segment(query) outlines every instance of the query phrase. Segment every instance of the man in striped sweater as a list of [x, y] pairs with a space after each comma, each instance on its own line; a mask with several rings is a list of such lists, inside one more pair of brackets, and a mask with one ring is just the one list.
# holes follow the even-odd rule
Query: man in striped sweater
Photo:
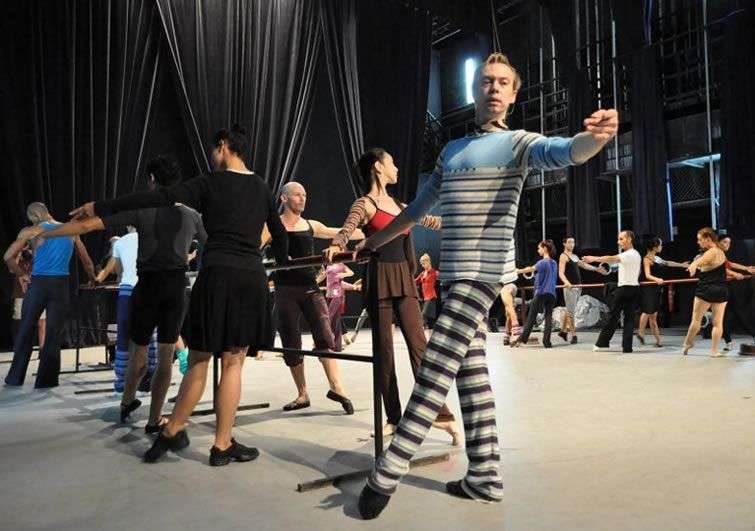
[[456, 380], [464, 423], [469, 467], [465, 478], [446, 484], [449, 494], [484, 502], [501, 501], [504, 488], [498, 472], [500, 458], [494, 404], [485, 357], [485, 321], [490, 307], [503, 286], [516, 280], [514, 234], [518, 205], [528, 168], [549, 170], [583, 163], [598, 153], [617, 132], [619, 114], [614, 110], [598, 110], [584, 121], [585, 131], [572, 138], [547, 137], [524, 131], [510, 131], [505, 123], [508, 108], [515, 100], [522, 80], [503, 54], [491, 54], [476, 71], [474, 89], [477, 130], [471, 135], [449, 142], [442, 150], [431, 178], [411, 204], [387, 227], [364, 242], [360, 247], [377, 249], [411, 226], [440, 201], [443, 222], [440, 269], [446, 302], [437, 321], [416, 379], [413, 393], [390, 445], [380, 457], [360, 497], [359, 510], [364, 519], [376, 518], [385, 507], [424, 439], [452, 384]]

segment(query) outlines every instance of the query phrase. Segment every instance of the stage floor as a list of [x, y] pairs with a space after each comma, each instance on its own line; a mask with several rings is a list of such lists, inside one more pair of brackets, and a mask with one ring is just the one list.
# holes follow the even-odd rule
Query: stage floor
[[[0, 387], [0, 528], [10, 530], [216, 530], [451, 529], [488, 530], [755, 530], [755, 359], [730, 354], [721, 360], [707, 357], [708, 341], [701, 340], [688, 358], [680, 355], [680, 337], [667, 337], [667, 348], [637, 347], [634, 354], [591, 352], [595, 334], [583, 332], [580, 344], [565, 346], [555, 337], [556, 349], [503, 348], [499, 333], [488, 337], [488, 359], [497, 402], [505, 495], [503, 503], [487, 505], [452, 498], [444, 493], [444, 482], [462, 477], [467, 462], [463, 452], [451, 447], [447, 434], [433, 429], [422, 455], [453, 451], [450, 462], [414, 469], [378, 521], [358, 521], [355, 504], [362, 480], [305, 493], [295, 492], [297, 483], [369, 466], [372, 461], [371, 367], [367, 364], [341, 362], [342, 377], [358, 412], [344, 417], [338, 405], [325, 399], [327, 384], [317, 360], [306, 359], [312, 408], [287, 414], [280, 408], [296, 394], [283, 360], [269, 353], [263, 361], [247, 359], [242, 403], [269, 402], [271, 408], [239, 413], [235, 435], [241, 442], [259, 447], [262, 455], [256, 462], [211, 469], [206, 462], [212, 441], [213, 417], [203, 417], [188, 428], [192, 445], [179, 456], [171, 454], [159, 464], [145, 465], [138, 459], [150, 444], [143, 431], [148, 408], [137, 410], [132, 425], [117, 425], [119, 396], [113, 394], [73, 394], [77, 390], [108, 387], [109, 372], [61, 376], [61, 386], [53, 391], [34, 391], [32, 377], [22, 389]], [[405, 347], [398, 333], [396, 339], [400, 386], [404, 405], [413, 384]], [[369, 330], [347, 352], [369, 355]], [[101, 361], [103, 348], [85, 349], [85, 360]], [[73, 351], [64, 351], [64, 369], [73, 365]], [[448, 402], [458, 413], [458, 400], [453, 390]], [[9, 365], [0, 363], [0, 376], [4, 377]]]

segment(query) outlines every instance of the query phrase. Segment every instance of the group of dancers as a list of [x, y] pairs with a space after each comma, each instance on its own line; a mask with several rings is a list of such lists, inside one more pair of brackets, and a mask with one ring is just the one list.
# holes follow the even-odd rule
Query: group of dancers
[[[386, 506], [431, 427], [444, 428], [458, 445], [464, 436], [469, 465], [466, 476], [445, 486], [451, 495], [483, 502], [499, 502], [503, 496], [495, 405], [486, 363], [486, 321], [491, 304], [516, 280], [514, 233], [519, 202], [528, 168], [549, 170], [580, 164], [595, 156], [618, 131], [618, 112], [600, 109], [584, 120], [585, 131], [571, 138], [550, 137], [506, 127], [507, 108], [514, 103], [522, 80], [504, 55], [494, 52], [476, 69], [473, 85], [477, 128], [469, 136], [449, 142], [442, 151], [430, 180], [408, 206], [396, 201], [386, 189], [399, 178], [392, 155], [379, 147], [367, 150], [355, 164], [363, 195], [354, 202], [340, 228], [334, 228], [303, 217], [307, 192], [297, 182], [285, 185], [278, 203], [264, 180], [246, 166], [250, 145], [243, 127], [219, 131], [211, 144], [215, 172], [178, 183], [161, 182], [154, 174], [152, 189], [108, 200], [87, 203], [73, 210], [74, 222], [33, 226], [20, 232], [16, 246], [32, 240], [38, 249], [114, 222], [139, 225], [139, 279], [131, 299], [131, 341], [142, 350], [148, 330], [158, 329], [160, 348], [172, 352], [180, 326], [179, 291], [183, 294], [191, 210], [201, 214], [206, 237], [199, 274], [191, 293], [186, 330], [191, 353], [172, 414], [149, 419], [159, 427], [143, 461], [154, 462], [169, 451], [180, 451], [189, 445], [186, 421], [204, 393], [210, 359], [219, 355], [222, 368], [215, 404], [217, 423], [209, 463], [215, 466], [254, 460], [260, 452], [235, 440], [232, 431], [241, 391], [242, 368], [248, 351], [264, 350], [272, 344], [273, 320], [261, 248], [269, 243], [277, 264], [314, 253], [313, 238], [331, 239], [326, 258], [347, 250], [377, 251], [377, 285], [364, 290], [377, 300], [377, 314], [370, 317], [380, 336], [380, 384], [392, 442], [377, 460], [357, 503], [363, 519], [376, 518]], [[642, 258], [633, 249], [633, 234], [625, 230], [618, 238], [624, 251], [616, 256], [577, 258], [568, 242], [563, 267], [555, 263], [553, 243], [542, 242], [539, 248], [544, 263], [535, 264], [537, 307], [553, 307], [554, 295], [551, 286], [561, 273], [571, 284], [579, 282], [578, 271], [599, 262], [619, 264], [619, 285], [611, 307], [611, 318], [596, 347], [606, 347], [622, 310], [629, 311], [640, 297], [637, 276]], [[316, 270], [283, 270], [275, 273], [275, 320], [284, 348], [301, 349], [300, 315], [307, 319], [317, 351], [336, 349], [326, 298], [318, 287]], [[441, 257], [438, 276], [442, 284], [442, 307], [427, 341], [414, 278], [415, 262], [410, 230], [416, 223], [441, 231]], [[723, 261], [707, 231], [699, 236], [707, 251], [688, 266], [706, 276], [695, 312], [714, 304], [714, 315], [721, 317], [718, 288]], [[393, 320], [403, 334], [416, 382], [405, 409], [400, 404], [393, 352]], [[301, 355], [285, 354], [298, 394], [284, 409], [297, 410], [311, 405]], [[335, 360], [320, 358], [330, 386], [327, 396], [350, 414], [354, 412]], [[463, 433], [445, 402], [452, 383], [456, 382], [463, 420]], [[148, 232], [161, 243], [151, 253], [140, 245]], [[121, 404], [126, 417], [137, 405], [129, 394]], [[25, 313], [23, 321], [35, 322], [42, 304]], [[524, 343], [533, 326], [529, 319], [516, 343]], [[140, 374], [143, 356], [132, 354], [135, 375]], [[632, 336], [625, 318], [624, 348], [631, 347]], [[46, 280], [32, 273], [31, 290]], [[427, 215], [436, 202], [441, 204], [440, 216]], [[575, 332], [573, 318], [563, 328]]]

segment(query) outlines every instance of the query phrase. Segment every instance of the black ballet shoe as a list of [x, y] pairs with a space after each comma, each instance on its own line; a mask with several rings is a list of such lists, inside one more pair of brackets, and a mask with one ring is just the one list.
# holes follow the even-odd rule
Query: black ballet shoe
[[125, 406], [121, 405], [120, 412], [120, 422], [125, 423], [131, 413], [141, 406], [141, 402], [139, 399], [135, 399]]
[[163, 429], [158, 435], [151, 448], [143, 455], [143, 461], [149, 463], [155, 462], [170, 450], [174, 452], [179, 451], [187, 447], [190, 443], [188, 436], [185, 430], [181, 430], [171, 437], [166, 436]]
[[301, 402], [295, 400], [285, 405], [281, 408], [285, 411], [293, 411], [302, 409], [310, 407], [310, 401], [308, 400]]
[[259, 455], [258, 449], [242, 445], [232, 438], [231, 445], [225, 450], [221, 450], [214, 446], [210, 449], [209, 466], [221, 466], [228, 465], [231, 461], [244, 462], [254, 461]]
[[573, 344], [577, 344], [578, 342], [577, 336], [575, 335], [574, 335], [571, 340], [570, 343]]
[[390, 500], [390, 496], [379, 493], [375, 491], [366, 484], [361, 492], [358, 503], [358, 510], [363, 519], [368, 520], [377, 518], [387, 505]]
[[146, 424], [144, 430], [147, 435], [155, 434], [160, 432], [168, 421], [168, 419], [164, 417], [161, 417], [157, 424]]
[[329, 399], [340, 403], [347, 415], [354, 415], [354, 408], [352, 402], [347, 398], [338, 394], [331, 390], [329, 390], [326, 396]]
[[641, 345], [645, 345], [645, 341], [644, 336], [637, 333], [635, 335], [639, 341]]
[[563, 341], [568, 342], [568, 336], [566, 332], [562, 331], [561, 331], [557, 334]]
[[473, 500], [473, 498], [461, 487], [462, 480], [456, 480], [458, 481], [447, 482], [445, 486], [446, 486], [446, 491], [451, 495], [459, 498]]

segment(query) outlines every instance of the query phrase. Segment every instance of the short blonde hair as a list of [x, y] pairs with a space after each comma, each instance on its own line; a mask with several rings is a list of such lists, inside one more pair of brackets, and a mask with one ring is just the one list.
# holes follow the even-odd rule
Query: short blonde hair
[[513, 87], [514, 91], [518, 91], [522, 83], [521, 78], [517, 70], [510, 62], [507, 56], [501, 53], [496, 52], [490, 54], [485, 61], [480, 64], [476, 69], [474, 79], [476, 84], [478, 82], [482, 71], [485, 66], [491, 64], [503, 64], [509, 67], [514, 74]]
[[424, 254], [420, 256], [419, 261], [421, 262], [425, 260], [431, 262], [431, 258], [430, 258], [429, 254], [425, 253]]

